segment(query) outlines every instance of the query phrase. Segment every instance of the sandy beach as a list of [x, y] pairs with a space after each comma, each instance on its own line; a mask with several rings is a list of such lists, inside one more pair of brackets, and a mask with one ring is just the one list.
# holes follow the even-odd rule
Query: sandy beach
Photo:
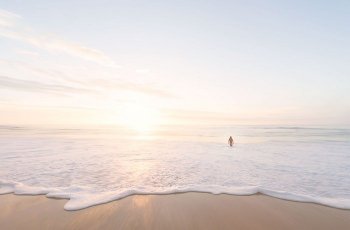
[[0, 229], [120, 229], [300, 229], [334, 229], [341, 230], [350, 229], [350, 210], [343, 210], [310, 203], [293, 202], [274, 198], [259, 194], [250, 196], [216, 195], [201, 193], [185, 193], [169, 195], [135, 195], [119, 200], [77, 211], [65, 211], [63, 207], [67, 200], [61, 199], [50, 199], [43, 196], [21, 196], [10, 194], [0, 196]]

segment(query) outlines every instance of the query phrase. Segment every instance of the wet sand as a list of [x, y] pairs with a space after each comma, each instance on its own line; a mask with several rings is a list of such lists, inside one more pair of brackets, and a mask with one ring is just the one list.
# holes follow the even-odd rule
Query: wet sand
[[303, 203], [287, 201], [258, 194], [250, 196], [216, 195], [201, 193], [182, 193], [184, 194], [161, 195], [136, 195], [127, 197], [123, 199], [77, 211], [65, 211], [63, 207], [67, 200], [61, 199], [50, 199], [43, 196], [21, 196], [10, 194], [0, 196], [0, 230], [23, 229], [155, 229], [267, 229], [271, 230], [278, 229], [316, 229], [321, 230], [328, 229], [346, 230], [350, 229], [350, 210], [343, 210], [310, 203]]

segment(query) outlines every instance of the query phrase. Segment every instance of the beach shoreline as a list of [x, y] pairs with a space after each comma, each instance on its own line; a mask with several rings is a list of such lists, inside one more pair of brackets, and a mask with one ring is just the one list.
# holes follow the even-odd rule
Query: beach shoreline
[[66, 211], [63, 207], [67, 199], [48, 198], [43, 195], [18, 195], [10, 194], [0, 195], [0, 229], [133, 229], [273, 229], [350, 229], [350, 210], [339, 209], [317, 204], [289, 201], [258, 194], [246, 196], [240, 196], [224, 194], [216, 195], [205, 193], [190, 192], [165, 195], [132, 195], [125, 198], [75, 211]]

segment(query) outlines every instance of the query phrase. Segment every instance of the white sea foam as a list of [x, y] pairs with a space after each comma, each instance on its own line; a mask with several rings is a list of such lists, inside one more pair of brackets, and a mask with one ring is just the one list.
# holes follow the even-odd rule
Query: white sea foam
[[[116, 131], [99, 129], [95, 130], [30, 129], [7, 127], [2, 127], [0, 133], [0, 194], [12, 193], [22, 195], [45, 195], [49, 197], [69, 199], [64, 207], [67, 210], [76, 210], [119, 199], [135, 194], [167, 194], [187, 192], [203, 192], [217, 194], [249, 195], [260, 193], [283, 199], [304, 202], [311, 202], [338, 208], [350, 209], [350, 156], [349, 129], [332, 129], [270, 128], [245, 127], [200, 129], [185, 129], [163, 132], [151, 138], [129, 137], [120, 134]], [[233, 133], [237, 135], [237, 145], [233, 148], [227, 147], [225, 142], [228, 135]], [[181, 131], [182, 135], [173, 135], [172, 132], [177, 134]]]

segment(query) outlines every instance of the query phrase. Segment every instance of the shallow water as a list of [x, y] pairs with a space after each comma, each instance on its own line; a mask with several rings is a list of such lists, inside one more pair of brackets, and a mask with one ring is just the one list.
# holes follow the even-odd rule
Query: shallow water
[[[259, 192], [281, 198], [299, 201], [318, 203], [340, 208], [350, 209], [350, 129], [289, 127], [240, 126], [230, 127], [163, 127], [152, 133], [141, 135], [115, 127], [107, 127], [75, 129], [0, 126], [0, 193], [33, 194], [46, 194], [50, 197], [70, 198], [64, 209], [74, 210], [124, 197], [131, 194], [159, 194], [192, 191], [246, 195]], [[227, 145], [228, 136], [233, 134], [236, 144], [232, 148]]]

